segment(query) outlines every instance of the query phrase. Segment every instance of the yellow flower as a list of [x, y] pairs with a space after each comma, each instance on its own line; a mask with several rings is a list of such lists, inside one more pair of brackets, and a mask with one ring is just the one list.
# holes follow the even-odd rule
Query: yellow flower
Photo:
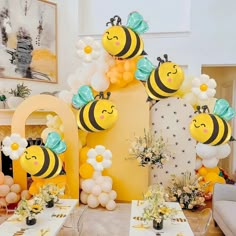
[[32, 207], [31, 211], [36, 214], [42, 211], [42, 206], [38, 204], [36, 204], [32, 205], [31, 209]]

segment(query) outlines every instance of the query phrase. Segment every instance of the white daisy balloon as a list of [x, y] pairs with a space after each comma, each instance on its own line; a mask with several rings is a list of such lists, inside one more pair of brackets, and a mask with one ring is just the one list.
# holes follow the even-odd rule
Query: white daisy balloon
[[207, 75], [205, 74], [203, 74], [199, 77], [195, 77], [192, 81], [192, 92], [201, 100], [206, 100], [215, 96], [216, 91], [215, 89], [217, 85], [215, 80], [211, 78]]
[[95, 148], [91, 148], [88, 152], [87, 155], [88, 157], [87, 162], [93, 166], [96, 172], [97, 171], [102, 171], [106, 168], [108, 168], [110, 167], [112, 163], [111, 158], [112, 158], [112, 154], [110, 150], [106, 149], [105, 147], [101, 145], [97, 145]]
[[91, 37], [86, 37], [78, 41], [76, 45], [77, 49], [77, 53], [78, 57], [82, 59], [83, 61], [87, 63], [97, 59], [100, 56], [101, 52], [101, 45]]
[[13, 160], [15, 160], [19, 158], [24, 152], [28, 144], [26, 139], [21, 137], [19, 134], [12, 133], [10, 137], [8, 136], [3, 139], [2, 145], [2, 150], [5, 155], [10, 157]]

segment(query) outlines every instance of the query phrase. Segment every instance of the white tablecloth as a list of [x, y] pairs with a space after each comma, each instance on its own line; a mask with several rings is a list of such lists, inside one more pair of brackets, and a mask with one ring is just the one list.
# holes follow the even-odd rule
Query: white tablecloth
[[137, 221], [137, 217], [141, 217], [145, 205], [143, 201], [139, 201], [133, 200], [132, 203], [131, 214], [130, 223], [130, 227], [129, 236], [154, 236], [159, 235], [156, 233], [160, 233], [161, 236], [175, 236], [179, 235], [184, 236], [194, 236], [194, 235], [186, 218], [179, 204], [180, 203], [172, 202], [167, 202], [167, 206], [177, 209], [179, 213], [173, 218], [177, 219], [181, 219], [181, 221], [173, 220], [170, 219], [164, 220], [163, 229], [161, 230], [157, 230], [153, 229], [152, 224], [152, 222], [149, 222], [149, 227], [141, 227], [142, 221], [138, 220]]
[[77, 199], [62, 199], [52, 208], [46, 208], [40, 213], [36, 217], [37, 221], [35, 225], [30, 226], [26, 225], [25, 220], [19, 221], [19, 216], [14, 214], [9, 218], [4, 223], [0, 225], [0, 235], [5, 236], [10, 236], [17, 235], [20, 231], [24, 231], [24, 236], [41, 236], [39, 235], [52, 236], [57, 235], [60, 230], [68, 217], [72, 212], [75, 206], [77, 205], [78, 201]]

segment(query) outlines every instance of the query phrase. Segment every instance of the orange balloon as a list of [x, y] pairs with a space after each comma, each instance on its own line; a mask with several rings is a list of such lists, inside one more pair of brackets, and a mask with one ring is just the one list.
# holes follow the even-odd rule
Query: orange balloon
[[85, 179], [91, 178], [93, 176], [94, 170], [93, 166], [88, 163], [83, 163], [85, 164], [82, 164], [79, 170], [80, 176]]
[[206, 176], [208, 172], [207, 171], [206, 167], [202, 166], [202, 167], [198, 169], [198, 171], [199, 175], [204, 176]]
[[86, 146], [82, 148], [81, 149], [79, 153], [79, 162], [80, 166], [86, 162], [88, 157], [87, 158], [87, 153], [90, 149], [90, 147]]
[[213, 172], [217, 174], [218, 176], [220, 172], [219, 166], [218, 168], [217, 166], [213, 168], [206, 168], [207, 172], [210, 173], [208, 172]]
[[218, 181], [219, 177], [216, 173], [212, 172], [209, 172], [205, 177], [205, 181], [207, 182], [216, 183]]

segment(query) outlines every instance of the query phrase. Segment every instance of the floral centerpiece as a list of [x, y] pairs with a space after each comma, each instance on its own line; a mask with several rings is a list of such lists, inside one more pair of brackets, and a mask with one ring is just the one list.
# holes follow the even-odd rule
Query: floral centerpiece
[[148, 190], [144, 195], [144, 201], [145, 199], [147, 205], [144, 209], [143, 214], [142, 216], [144, 220], [153, 220], [153, 227], [156, 229], [162, 229], [163, 225], [163, 220], [164, 220], [173, 216], [177, 214], [177, 210], [173, 208], [168, 207], [166, 203], [165, 202], [165, 191], [163, 186], [159, 184], [157, 184], [149, 186]]
[[130, 155], [134, 158], [137, 159], [141, 166], [151, 165], [155, 165], [158, 167], [162, 168], [164, 163], [168, 161], [170, 159], [171, 155], [170, 151], [168, 149], [168, 143], [161, 135], [159, 136], [156, 134], [152, 132], [144, 130], [144, 136], [135, 136], [135, 138], [133, 142], [132, 140], [131, 147], [129, 150]]
[[40, 213], [43, 209], [44, 204], [43, 200], [39, 197], [36, 196], [29, 200], [23, 199], [19, 202], [17, 207], [15, 211], [15, 215], [16, 214], [23, 218], [26, 218], [26, 223], [29, 225], [35, 224], [36, 222], [36, 215]]
[[42, 198], [46, 204], [46, 207], [53, 207], [54, 203], [58, 202], [59, 200], [59, 196], [63, 195], [65, 191], [65, 187], [61, 188], [59, 186], [52, 183], [49, 183], [42, 186], [39, 191], [39, 194]]
[[176, 175], [172, 175], [171, 178], [170, 184], [167, 188], [167, 199], [170, 201], [177, 201], [179, 202], [181, 207], [185, 209], [191, 209], [200, 207], [205, 205], [204, 190], [204, 188], [210, 183], [206, 183], [202, 185], [199, 184], [202, 178], [197, 175], [193, 177], [192, 177], [190, 172], [186, 171], [181, 177], [177, 177]]

